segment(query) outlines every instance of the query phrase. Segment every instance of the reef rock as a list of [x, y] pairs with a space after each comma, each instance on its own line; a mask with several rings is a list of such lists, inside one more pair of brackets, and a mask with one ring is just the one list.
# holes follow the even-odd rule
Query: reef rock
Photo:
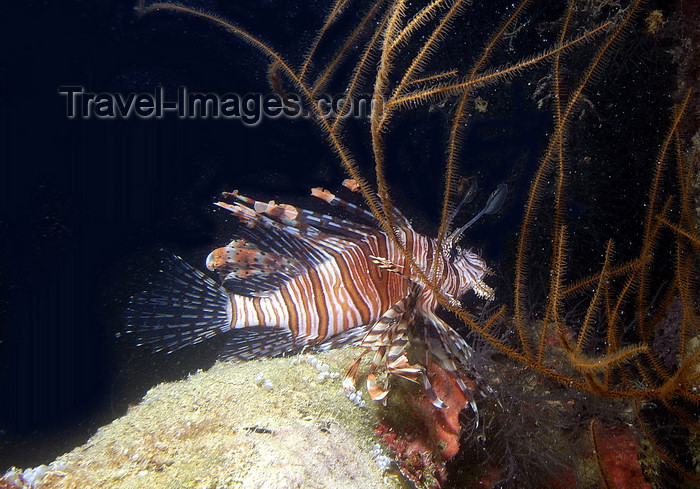
[[239, 363], [221, 362], [205, 372], [199, 372], [182, 381], [161, 384], [151, 389], [139, 404], [129, 409], [127, 414], [99, 430], [86, 444], [63, 455], [53, 462], [33, 469], [11, 469], [0, 480], [0, 487], [79, 488], [177, 487], [182, 488], [275, 488], [400, 488], [399, 481], [386, 470], [386, 464], [379, 464], [374, 432], [380, 418], [378, 403], [361, 401], [361, 394], [348, 398], [341, 388], [342, 375], [357, 353], [353, 348], [313, 356], [309, 355]]

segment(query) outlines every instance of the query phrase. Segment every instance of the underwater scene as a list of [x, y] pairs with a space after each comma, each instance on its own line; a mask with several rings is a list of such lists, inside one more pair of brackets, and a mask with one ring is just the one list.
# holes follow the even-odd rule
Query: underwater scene
[[6, 50], [0, 55], [0, 230], [4, 238], [0, 251], [0, 488], [633, 488], [691, 488], [700, 486], [700, 54], [700, 4], [683, 0], [465, 1], [342, 0], [186, 2], [70, 2], [12, 7], [4, 14]]

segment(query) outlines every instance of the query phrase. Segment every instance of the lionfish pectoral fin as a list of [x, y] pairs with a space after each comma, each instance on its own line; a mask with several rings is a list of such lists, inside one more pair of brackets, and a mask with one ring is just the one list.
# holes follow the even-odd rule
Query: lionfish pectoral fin
[[381, 401], [385, 400], [389, 392], [389, 389], [380, 386], [377, 381], [377, 375], [373, 372], [369, 372], [367, 379], [367, 385], [368, 393], [371, 399], [375, 401]]
[[375, 352], [375, 354], [372, 363], [368, 372], [366, 383], [368, 393], [371, 399], [375, 401], [383, 401], [389, 393], [389, 388], [380, 386], [378, 382], [378, 373], [379, 367], [384, 357], [385, 352], [385, 348], [381, 348]]
[[230, 332], [231, 337], [225, 346], [219, 354], [219, 358], [223, 360], [249, 360], [264, 357], [275, 357], [292, 353], [301, 348], [295, 342], [292, 333], [287, 329], [271, 326], [254, 326], [238, 329], [234, 329]]
[[409, 288], [407, 295], [398, 301], [379, 318], [371, 327], [360, 345], [366, 348], [364, 354], [370, 351], [375, 351], [369, 370], [366, 382], [369, 395], [374, 401], [385, 401], [389, 391], [388, 378], [384, 378], [384, 385], [379, 385], [378, 374], [395, 375], [414, 381], [423, 373], [421, 368], [410, 364], [404, 353], [408, 341], [406, 334], [408, 327], [408, 322], [412, 316], [418, 289], [413, 283]]
[[469, 400], [469, 404], [471, 408], [474, 413], [475, 422], [474, 423], [474, 427], [477, 428], [479, 427], [479, 414], [477, 406], [475, 401], [473, 397], [472, 396]]
[[439, 409], [443, 409], [448, 407], [448, 405], [438, 397], [433, 388], [429, 380], [427, 375], [423, 375], [424, 390], [426, 394], [430, 400], [433, 406]]
[[[454, 361], [471, 370], [471, 360], [474, 354], [473, 348], [446, 323], [433, 312], [425, 317], [433, 327], [437, 335], [436, 339], [441, 347], [434, 349], [434, 354], [444, 363], [450, 364], [446, 370], [455, 371]], [[440, 357], [441, 349], [444, 355]]]
[[387, 364], [387, 371], [391, 374], [403, 378], [412, 382], [418, 383], [420, 378], [424, 373], [424, 369], [419, 366], [416, 366], [409, 363], [405, 355], [403, 355], [392, 362]]
[[417, 293], [417, 287], [412, 284], [407, 295], [398, 301], [381, 316], [369, 329], [360, 346], [369, 348], [389, 345], [391, 341], [389, 337], [391, 327], [403, 319], [405, 313], [413, 307]]
[[181, 348], [198, 343], [217, 334], [229, 332], [231, 323], [231, 309], [229, 296], [225, 290], [210, 278], [188, 264], [177, 255], [163, 261], [162, 267], [158, 274], [152, 281], [150, 288], [131, 298], [127, 311], [127, 320], [126, 333], [136, 335], [138, 345], [148, 345], [155, 351], [165, 351], [169, 353]]
[[[434, 344], [430, 349], [431, 355], [445, 372], [452, 377], [467, 401], [475, 415], [475, 427], [479, 427], [479, 411], [473, 393], [479, 391], [485, 396], [485, 391], [495, 396], [495, 392], [490, 388], [471, 366], [471, 360], [474, 354], [473, 349], [450, 327], [436, 316], [428, 319], [438, 333], [433, 342], [427, 341]], [[466, 383], [460, 374], [460, 370], [467, 370], [471, 377]], [[426, 383], [430, 383], [425, 375]], [[426, 391], [430, 396], [430, 392], [426, 387]], [[436, 401], [442, 402], [436, 397]], [[497, 402], [501, 404], [496, 396]]]
[[361, 359], [370, 351], [366, 349], [366, 351], [359, 355], [347, 370], [344, 378], [342, 384], [344, 390], [349, 392], [350, 391], [356, 391], [356, 380], [360, 365]]

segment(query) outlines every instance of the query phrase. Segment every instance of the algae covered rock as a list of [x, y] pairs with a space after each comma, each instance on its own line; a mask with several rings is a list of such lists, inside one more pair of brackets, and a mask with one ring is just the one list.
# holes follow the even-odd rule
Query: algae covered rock
[[139, 404], [129, 409], [126, 415], [99, 429], [87, 443], [60, 457], [49, 465], [33, 469], [7, 471], [0, 484], [8, 487], [125, 488], [160, 487], [177, 488], [387, 488], [400, 487], [399, 481], [385, 471], [387, 458], [376, 446], [375, 429], [379, 421], [378, 404], [357, 396], [348, 399], [341, 387], [342, 374], [359, 350], [348, 349], [316, 355], [305, 355], [241, 363], [221, 362], [205, 372], [198, 372], [181, 381], [161, 384], [151, 389]]

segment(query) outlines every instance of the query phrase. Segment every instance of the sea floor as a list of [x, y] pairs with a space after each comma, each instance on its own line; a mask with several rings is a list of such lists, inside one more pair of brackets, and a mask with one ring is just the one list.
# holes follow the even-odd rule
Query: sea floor
[[326, 353], [237, 363], [221, 362], [205, 372], [198, 372], [181, 381], [160, 384], [152, 388], [138, 405], [131, 407], [126, 415], [99, 429], [85, 444], [59, 457], [49, 465], [30, 469], [11, 469], [0, 480], [8, 487], [75, 488], [141, 488], [145, 487], [198, 488], [383, 488], [402, 487], [389, 469], [390, 459], [377, 444], [375, 430], [381, 418], [381, 406], [362, 393], [348, 397], [341, 387], [344, 371], [361, 350], [346, 349]]

